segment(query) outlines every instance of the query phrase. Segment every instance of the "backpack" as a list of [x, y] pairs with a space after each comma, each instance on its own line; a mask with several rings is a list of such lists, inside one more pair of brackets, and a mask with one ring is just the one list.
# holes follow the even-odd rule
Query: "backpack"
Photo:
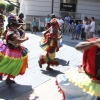
[[[85, 71], [88, 75], [90, 75], [91, 78], [95, 80], [100, 80], [100, 48], [96, 46], [93, 46], [88, 49], [84, 51], [83, 56], [82, 66]], [[87, 40], [89, 42], [97, 39], [95, 38]]]

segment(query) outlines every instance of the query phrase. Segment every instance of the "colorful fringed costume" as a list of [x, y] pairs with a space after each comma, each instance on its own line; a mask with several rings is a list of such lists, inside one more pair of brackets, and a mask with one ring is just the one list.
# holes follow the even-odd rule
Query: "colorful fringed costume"
[[[67, 70], [65, 74], [58, 75], [56, 78], [57, 80], [57, 84], [58, 86], [61, 90], [64, 95], [64, 100], [100, 100], [100, 70], [99, 72], [100, 68], [100, 55], [99, 57], [100, 53], [100, 48], [96, 47], [98, 46], [93, 46], [88, 49], [84, 51], [83, 56], [83, 61], [81, 66], [79, 65], [74, 67]], [[91, 39], [87, 41], [95, 40], [96, 39]]]
[[[46, 37], [42, 37], [42, 39], [40, 43], [40, 47], [45, 51], [48, 53], [46, 55], [42, 55], [40, 56], [40, 60], [41, 64], [43, 64], [47, 63], [53, 66], [56, 65], [56, 66], [60, 64], [56, 61], [55, 56], [56, 56], [56, 52], [57, 52], [59, 48], [57, 47], [57, 43], [54, 38], [53, 40], [54, 37], [54, 34], [53, 33], [51, 34], [47, 33], [49, 34], [46, 34]], [[49, 38], [49, 36], [50, 36], [50, 37]]]
[[53, 27], [51, 23], [51, 27], [49, 28], [47, 33], [45, 34], [46, 33], [42, 34], [42, 40], [40, 42], [40, 46], [43, 50], [47, 52], [46, 55], [41, 55], [39, 61], [39, 62], [41, 65], [47, 63], [49, 65], [54, 66], [58, 66], [59, 65], [58, 60], [57, 62], [55, 58], [56, 54], [56, 51], [57, 53], [59, 49], [58, 46], [58, 41], [54, 39], [56, 38], [55, 35], [54, 31], [56, 30], [58, 33], [58, 27], [59, 27], [58, 23], [54, 26]]
[[2, 41], [1, 43], [0, 41], [0, 75], [5, 74], [3, 75], [8, 75], [11, 77], [9, 78], [14, 78], [18, 75], [22, 75], [24, 74], [26, 69], [28, 66], [28, 50], [24, 47], [19, 44], [17, 44], [14, 40], [14, 38], [12, 38], [12, 35], [16, 34], [13, 32], [15, 31], [8, 31], [6, 37], [7, 44], [5, 46]]

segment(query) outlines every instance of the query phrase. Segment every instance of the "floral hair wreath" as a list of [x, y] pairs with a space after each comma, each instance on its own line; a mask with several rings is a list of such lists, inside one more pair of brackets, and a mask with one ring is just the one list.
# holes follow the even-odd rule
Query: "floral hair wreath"
[[52, 18], [54, 19], [51, 19], [51, 23], [53, 24], [57, 23], [57, 19], [56, 18]]

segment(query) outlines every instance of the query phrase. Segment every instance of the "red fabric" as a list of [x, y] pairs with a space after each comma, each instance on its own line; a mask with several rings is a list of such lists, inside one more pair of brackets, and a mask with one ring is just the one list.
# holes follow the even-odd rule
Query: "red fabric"
[[[93, 77], [95, 77], [95, 66], [96, 68], [95, 64], [96, 56], [97, 46], [93, 46], [87, 50], [84, 51], [83, 56], [82, 66], [86, 73], [92, 76]], [[89, 39], [88, 42], [96, 40], [94, 37], [93, 39]]]
[[39, 61], [41, 64], [45, 64], [46, 62], [44, 60], [42, 55], [40, 55], [39, 60]]

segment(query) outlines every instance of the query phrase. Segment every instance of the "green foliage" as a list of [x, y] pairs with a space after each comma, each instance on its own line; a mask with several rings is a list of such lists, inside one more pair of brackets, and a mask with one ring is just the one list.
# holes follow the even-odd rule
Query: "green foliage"
[[3, 10], [5, 10], [6, 6], [6, 4], [2, 2], [0, 2], [0, 8]]
[[7, 12], [13, 11], [14, 9], [14, 5], [8, 4], [7, 4], [6, 8]]

